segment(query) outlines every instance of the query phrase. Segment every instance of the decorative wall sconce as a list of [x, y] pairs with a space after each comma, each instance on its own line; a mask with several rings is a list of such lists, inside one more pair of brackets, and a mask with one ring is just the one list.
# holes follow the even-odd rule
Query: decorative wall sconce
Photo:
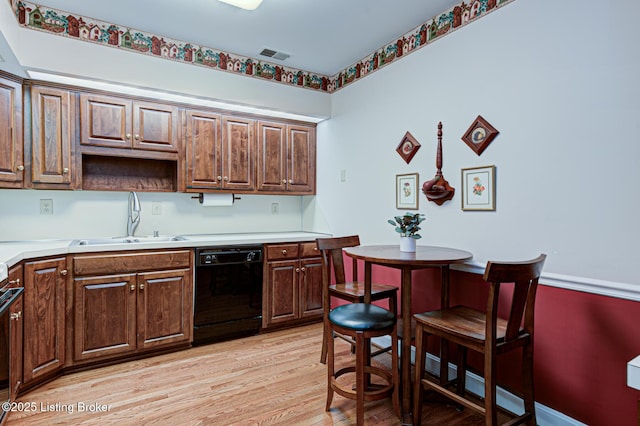
[[438, 205], [441, 205], [445, 202], [453, 198], [455, 191], [444, 178], [442, 172], [442, 123], [439, 121], [437, 134], [438, 138], [438, 141], [436, 163], [437, 171], [434, 179], [424, 182], [422, 190], [428, 200], [434, 202]]

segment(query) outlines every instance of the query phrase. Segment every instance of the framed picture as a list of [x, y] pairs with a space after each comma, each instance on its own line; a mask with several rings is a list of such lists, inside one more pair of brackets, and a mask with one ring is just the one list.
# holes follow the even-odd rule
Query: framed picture
[[421, 145], [411, 134], [408, 130], [397, 147], [396, 150], [408, 165], [413, 157], [417, 152]]
[[418, 210], [418, 188], [419, 176], [417, 172], [412, 174], [408, 174], [396, 175], [396, 208], [406, 210]]
[[495, 211], [496, 207], [495, 198], [495, 165], [462, 169], [462, 211]]
[[480, 114], [471, 125], [464, 135], [463, 134], [462, 139], [477, 155], [481, 155], [482, 153], [492, 141], [499, 133], [496, 129], [487, 122]]

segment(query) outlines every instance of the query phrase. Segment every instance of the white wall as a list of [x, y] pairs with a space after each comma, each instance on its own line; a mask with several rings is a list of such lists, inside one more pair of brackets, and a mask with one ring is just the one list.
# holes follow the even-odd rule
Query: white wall
[[[34, 239], [65, 239], [120, 236], [126, 235], [128, 192], [23, 190], [0, 190], [0, 241], [10, 241]], [[297, 231], [302, 230], [301, 209], [301, 196], [237, 195], [242, 198], [229, 207], [204, 207], [191, 197], [198, 194], [158, 193], [137, 192], [142, 206], [141, 220], [135, 235], [152, 235], [156, 230], [165, 235]], [[40, 199], [53, 199], [53, 215], [40, 215]], [[160, 203], [161, 215], [153, 215], [152, 207], [153, 202]], [[272, 203], [278, 203], [279, 214], [271, 214]]]
[[[541, 252], [549, 254], [545, 272], [640, 284], [636, 270], [640, 256], [637, 239], [640, 235], [638, 183], [640, 179], [638, 132], [640, 128], [640, 57], [635, 43], [640, 39], [640, 3], [634, 0], [619, 0], [587, 6], [580, 0], [519, 0], [332, 95], [332, 119], [318, 126], [319, 185], [316, 209], [324, 214], [330, 229], [336, 235], [359, 233], [364, 243], [396, 243], [397, 235], [385, 220], [402, 212], [395, 209], [395, 174], [420, 172], [420, 183], [434, 177], [437, 122], [443, 121], [444, 176], [457, 191], [454, 199], [439, 207], [421, 195], [419, 211], [426, 214], [421, 243], [457, 247], [473, 251], [475, 260], [531, 258]], [[497, 166], [497, 210], [493, 212], [461, 212], [461, 168], [486, 165]], [[479, 158], [460, 138], [479, 113], [501, 132]], [[394, 150], [407, 129], [423, 145], [408, 166]], [[340, 170], [346, 170], [346, 182], [340, 182]]]

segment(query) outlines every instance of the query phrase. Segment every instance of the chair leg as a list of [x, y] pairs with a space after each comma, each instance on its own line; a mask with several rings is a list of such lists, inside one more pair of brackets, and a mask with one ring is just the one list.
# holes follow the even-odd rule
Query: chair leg
[[485, 390], [485, 425], [497, 426], [497, 415], [496, 392], [496, 354], [491, 351], [486, 351], [485, 354], [484, 370]]
[[422, 410], [423, 388], [421, 381], [425, 373], [425, 349], [424, 345], [426, 344], [425, 334], [421, 325], [419, 323], [416, 328], [415, 345], [415, 361], [414, 394], [413, 417], [413, 425], [421, 425]]
[[369, 343], [364, 339], [362, 332], [356, 333], [356, 403], [356, 425], [364, 425], [364, 394], [367, 386], [364, 368], [366, 354], [365, 351], [365, 345]]
[[329, 332], [327, 322], [326, 324], [326, 320], [323, 325], [322, 347], [321, 352], [321, 357], [320, 362], [324, 364], [328, 363], [327, 362], [327, 344]]
[[530, 413], [531, 416], [528, 421], [528, 425], [532, 426], [536, 426], [535, 401], [534, 395], [533, 362], [533, 343], [530, 343], [522, 348], [522, 360], [523, 378], [524, 402], [525, 412]]
[[[328, 379], [327, 386], [327, 399], [326, 404], [325, 411], [329, 411], [332, 401], [334, 390], [333, 392], [332, 382], [334, 377], [335, 371], [334, 360], [335, 362], [334, 353], [334, 342], [333, 338], [329, 339], [325, 339], [325, 343], [327, 346], [327, 353], [328, 357], [327, 362], [327, 375]], [[333, 335], [332, 334], [331, 330], [327, 330], [329, 335]]]

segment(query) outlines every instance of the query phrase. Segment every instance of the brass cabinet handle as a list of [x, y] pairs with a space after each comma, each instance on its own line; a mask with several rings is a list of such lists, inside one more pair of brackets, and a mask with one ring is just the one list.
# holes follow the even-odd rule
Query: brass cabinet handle
[[68, 271], [65, 269], [64, 269], [60, 271], [60, 275], [65, 276], [67, 275]]
[[13, 320], [18, 320], [20, 319], [22, 315], [22, 311], [18, 311], [18, 312], [10, 314], [10, 319]]
[[18, 167], [17, 165], [17, 170], [20, 171], [24, 171], [25, 168], [24, 165], [19, 165]]
[[139, 289], [142, 290], [144, 290], [145, 286], [144, 287], [144, 283], [142, 283], [139, 285]]
[[21, 279], [19, 278], [15, 280], [11, 280], [10, 279], [9, 284], [16, 285], [20, 285]]

